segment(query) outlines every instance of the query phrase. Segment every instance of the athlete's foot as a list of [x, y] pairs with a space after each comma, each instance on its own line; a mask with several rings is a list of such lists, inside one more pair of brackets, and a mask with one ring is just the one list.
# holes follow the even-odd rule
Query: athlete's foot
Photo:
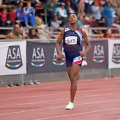
[[66, 110], [72, 110], [74, 107], [74, 103], [70, 102], [69, 103], [66, 107]]

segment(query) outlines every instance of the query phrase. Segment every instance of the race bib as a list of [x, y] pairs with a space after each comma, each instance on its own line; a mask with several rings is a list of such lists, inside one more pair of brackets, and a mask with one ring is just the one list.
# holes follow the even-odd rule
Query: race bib
[[77, 37], [73, 36], [70, 36], [65, 38], [65, 43], [71, 45], [77, 44]]

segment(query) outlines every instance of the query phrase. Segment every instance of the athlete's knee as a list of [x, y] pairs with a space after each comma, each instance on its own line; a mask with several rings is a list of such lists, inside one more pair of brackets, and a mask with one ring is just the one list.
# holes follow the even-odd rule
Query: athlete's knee
[[72, 72], [71, 77], [72, 80], [77, 80], [79, 76], [79, 73], [77, 72]]
[[76, 84], [77, 82], [77, 78], [73, 73], [71, 76], [71, 81], [70, 79], [71, 83], [72, 84]]

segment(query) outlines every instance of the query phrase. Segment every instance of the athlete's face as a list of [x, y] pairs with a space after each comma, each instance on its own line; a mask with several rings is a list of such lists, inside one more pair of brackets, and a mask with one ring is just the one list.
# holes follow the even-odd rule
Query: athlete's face
[[69, 21], [71, 25], [72, 24], [78, 22], [78, 19], [76, 15], [75, 14], [71, 14], [69, 17]]

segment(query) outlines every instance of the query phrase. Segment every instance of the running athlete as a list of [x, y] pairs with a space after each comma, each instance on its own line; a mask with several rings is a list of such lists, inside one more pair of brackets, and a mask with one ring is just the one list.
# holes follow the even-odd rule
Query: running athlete
[[[67, 72], [71, 83], [70, 92], [70, 101], [66, 107], [66, 110], [72, 110], [74, 107], [74, 98], [76, 93], [77, 87], [77, 82], [79, 79], [80, 68], [81, 68], [83, 57], [90, 50], [91, 46], [90, 42], [88, 41], [86, 33], [81, 29], [77, 28], [77, 24], [78, 20], [76, 15], [77, 14], [73, 13], [69, 15], [69, 19], [70, 27], [63, 28], [65, 29], [63, 31], [62, 29], [60, 36], [59, 36], [57, 41], [56, 44], [56, 48], [58, 52], [57, 60], [62, 60], [62, 53], [60, 48], [60, 44], [62, 41], [63, 39], [63, 45], [66, 58], [66, 62]], [[82, 40], [84, 40], [87, 46], [85, 50], [86, 51], [82, 51], [82, 47], [81, 44]]]

